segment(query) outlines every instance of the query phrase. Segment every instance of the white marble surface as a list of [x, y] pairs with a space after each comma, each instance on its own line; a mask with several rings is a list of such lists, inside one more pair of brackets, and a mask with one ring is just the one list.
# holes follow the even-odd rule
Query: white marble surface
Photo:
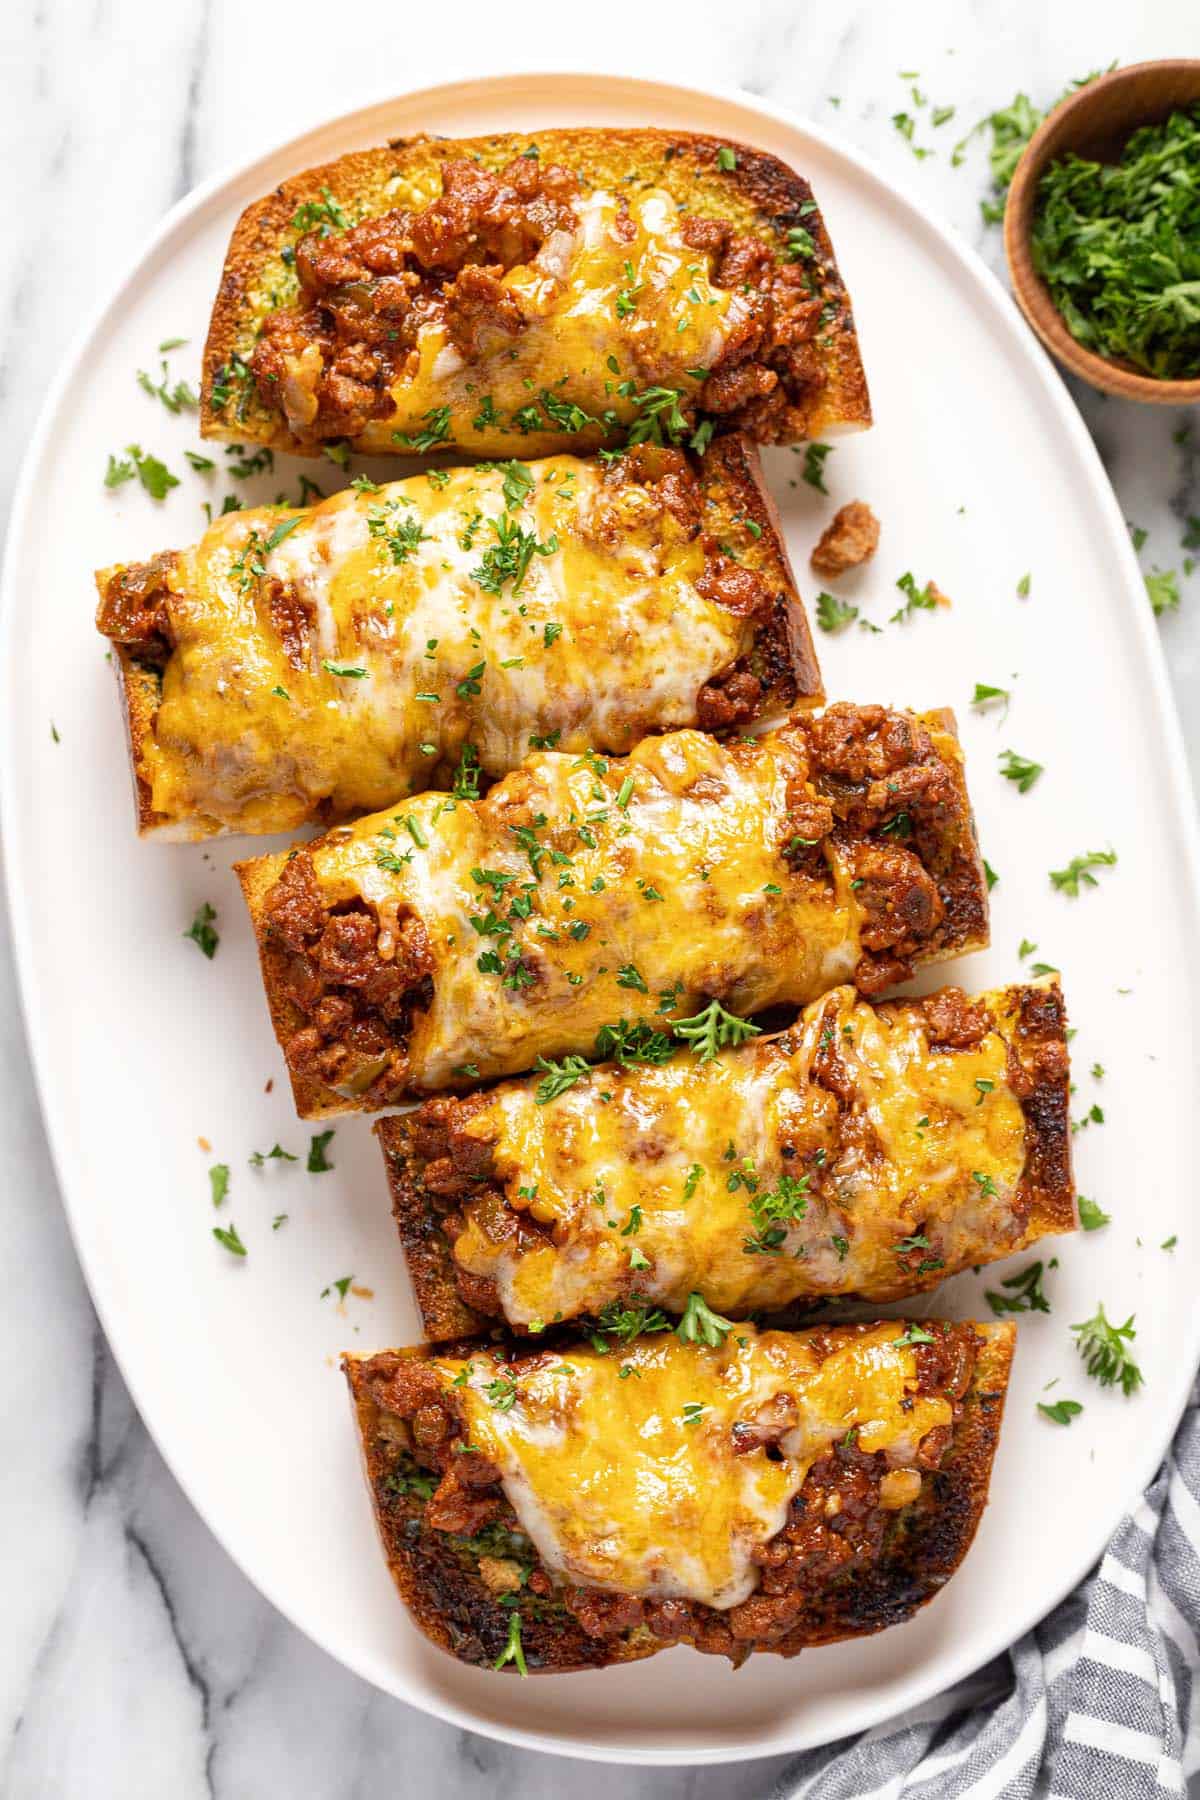
[[[1090, 67], [1196, 50], [1194, 0], [1049, 6], [1045, 0], [919, 0], [909, 7], [788, 0], [694, 0], [686, 7], [617, 0], [589, 9], [544, 3], [338, 9], [301, 0], [284, 9], [218, 0], [16, 0], [0, 15], [0, 145], [8, 178], [5, 227], [0, 236], [0, 494], [5, 505], [45, 387], [82, 318], [116, 279], [162, 213], [200, 178], [385, 90], [519, 67], [616, 69], [747, 88], [809, 116], [870, 152], [1000, 267], [999, 234], [979, 222], [986, 161], [978, 144], [957, 171], [948, 160], [956, 136], [1022, 86], [1041, 104]], [[766, 1794], [780, 1761], [693, 1772], [605, 1769], [514, 1751], [428, 1720], [351, 1677], [282, 1621], [232, 1565], [169, 1477], [131, 1405], [90, 1308], [60, 1210], [27, 1064], [11, 961], [0, 937], [0, 1164], [4, 1169], [0, 1504], [0, 1791], [13, 1800], [182, 1800], [286, 1795], [353, 1800], [416, 1789], [452, 1799], [479, 1791], [531, 1800], [571, 1788], [608, 1799]], [[1200, 509], [1200, 447], [1172, 443], [1182, 415], [1109, 403], [1079, 395], [1129, 519], [1148, 531], [1143, 563], [1179, 568], [1181, 520]], [[1200, 774], [1200, 569], [1162, 629], [1193, 765]], [[949, 125], [917, 132], [938, 154], [919, 163], [889, 121], [909, 100], [898, 70], [918, 69], [923, 92], [958, 111]], [[130, 1071], [131, 1130], [149, 1128], [136, 1119], [136, 1076]], [[82, 945], [86, 944], [86, 871], [80, 871]], [[1081, 664], [1103, 649], [1081, 643]]]

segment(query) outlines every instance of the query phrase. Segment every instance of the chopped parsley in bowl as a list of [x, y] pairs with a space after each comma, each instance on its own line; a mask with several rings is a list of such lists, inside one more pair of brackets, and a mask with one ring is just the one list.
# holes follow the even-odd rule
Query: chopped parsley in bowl
[[1166, 120], [1134, 130], [1117, 161], [1105, 164], [1068, 152], [1050, 161], [1038, 177], [1030, 246], [1033, 264], [1073, 338], [1094, 354], [1123, 361], [1156, 380], [1186, 380], [1200, 377], [1200, 107], [1172, 112]]

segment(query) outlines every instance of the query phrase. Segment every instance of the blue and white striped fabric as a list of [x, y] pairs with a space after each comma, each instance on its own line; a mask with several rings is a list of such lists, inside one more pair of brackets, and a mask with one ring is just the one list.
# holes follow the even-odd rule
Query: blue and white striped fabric
[[1184, 1793], [1200, 1766], [1200, 1393], [1194, 1392], [1167, 1459], [1135, 1513], [1123, 1521], [1094, 1574], [1039, 1626], [970, 1681], [860, 1737], [802, 1755], [770, 1792], [775, 1800], [1029, 1800], [1157, 1800]]

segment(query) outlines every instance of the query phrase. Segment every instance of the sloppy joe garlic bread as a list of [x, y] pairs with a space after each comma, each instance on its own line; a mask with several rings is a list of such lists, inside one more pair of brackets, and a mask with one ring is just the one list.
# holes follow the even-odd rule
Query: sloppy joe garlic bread
[[708, 1005], [711, 1029], [728, 1036], [727, 1017], [805, 1001], [850, 978], [869, 993], [906, 978], [918, 964], [981, 947], [987, 940], [986, 890], [952, 716], [838, 705], [761, 735], [723, 743], [694, 730], [646, 740], [623, 760], [538, 753], [478, 802], [426, 794], [288, 852], [237, 865], [258, 938], [266, 993], [302, 1117], [378, 1108], [410, 1095], [525, 1071], [544, 1058], [594, 1054], [602, 1031], [671, 1029]]
[[638, 1659], [680, 1642], [740, 1664], [755, 1649], [784, 1655], [903, 1622], [937, 1593], [965, 1557], [985, 1504], [1015, 1336], [1011, 1325], [888, 1322], [783, 1333], [735, 1326], [709, 1346], [683, 1342], [662, 1317], [643, 1310], [608, 1356], [585, 1344], [529, 1353], [471, 1343], [345, 1359], [368, 1481], [390, 1573], [417, 1624], [436, 1643], [465, 1662], [522, 1673], [589, 1668]]
[[246, 209], [234, 232], [216, 300], [203, 364], [203, 433], [311, 455], [333, 440], [376, 455], [457, 447], [481, 455], [533, 456], [645, 437], [668, 443], [704, 441], [714, 427], [742, 429], [760, 441], [788, 443], [870, 423], [869, 401], [849, 302], [819, 208], [806, 181], [770, 154], [690, 133], [576, 129], [458, 140], [403, 139], [300, 174]]
[[436, 472], [381, 486], [365, 480], [309, 509], [255, 508], [218, 518], [195, 547], [99, 571], [98, 629], [112, 642], [131, 749], [139, 831], [168, 839], [282, 831], [375, 811], [417, 791], [454, 786], [461, 796], [514, 768], [532, 748], [624, 754], [650, 732], [694, 726], [726, 732], [822, 698], [815, 652], [753, 444], [731, 433], [698, 457], [647, 444], [607, 461], [572, 456]]
[[485, 1093], [437, 1098], [378, 1124], [397, 1222], [427, 1336], [435, 1340], [504, 1326], [536, 1334], [552, 1322], [618, 1317], [633, 1295], [668, 1312], [745, 1316], [849, 1297], [884, 1303], [918, 1294], [970, 1266], [994, 1261], [1076, 1223], [1071, 1167], [1066, 1015], [1056, 982], [1001, 990], [969, 999], [959, 989], [874, 1006], [842, 987], [810, 1006], [787, 1031], [704, 1056], [673, 1050], [667, 1032], [629, 1052], [626, 1062], [503, 1084]]

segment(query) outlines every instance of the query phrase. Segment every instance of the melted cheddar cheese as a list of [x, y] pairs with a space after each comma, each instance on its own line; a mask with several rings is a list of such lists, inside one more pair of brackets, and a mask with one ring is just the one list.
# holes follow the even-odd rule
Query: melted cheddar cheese
[[453, 420], [446, 430], [458, 445], [481, 455], [511, 454], [537, 455], [560, 446], [565, 432], [583, 448], [595, 447], [638, 416], [640, 394], [655, 386], [679, 390], [685, 405], [699, 390], [704, 373], [718, 361], [728, 337], [749, 314], [750, 298], [710, 284], [708, 254], [688, 248], [680, 233], [681, 214], [667, 192], [651, 189], [622, 202], [618, 194], [597, 190], [576, 203], [576, 228], [552, 233], [532, 261], [508, 269], [501, 284], [516, 300], [525, 325], [517, 335], [496, 334], [491, 346], [469, 362], [454, 348], [436, 315], [420, 329], [414, 358], [391, 388], [396, 413], [365, 424], [355, 443], [364, 452], [396, 453], [398, 432], [416, 438], [447, 405]]
[[[452, 1254], [463, 1269], [495, 1281], [506, 1319], [517, 1326], [596, 1313], [630, 1292], [678, 1313], [697, 1290], [717, 1312], [777, 1308], [801, 1298], [856, 1294], [881, 1302], [1018, 1247], [1023, 1227], [1014, 1207], [1025, 1166], [1026, 1121], [1006, 1071], [1013, 1012], [1004, 992], [983, 997], [994, 1026], [974, 1049], [931, 1050], [923, 1012], [902, 1002], [878, 1012], [846, 987], [809, 1008], [789, 1033], [700, 1061], [686, 1052], [663, 1066], [601, 1067], [543, 1105], [534, 1081], [504, 1084], [464, 1126], [466, 1134], [492, 1144], [492, 1178], [511, 1206], [549, 1228], [544, 1242], [521, 1249], [497, 1229], [494, 1212], [467, 1197]], [[839, 1100], [812, 1077], [822, 1042], [834, 1044], [850, 1088]], [[796, 1186], [771, 1210], [784, 1178]]]
[[[649, 731], [693, 724], [699, 688], [751, 649], [755, 626], [696, 590], [705, 555], [642, 485], [605, 480], [600, 464], [560, 456], [529, 467], [510, 504], [504, 469], [462, 469], [435, 483], [423, 476], [362, 493], [346, 491], [305, 512], [245, 511], [217, 520], [196, 547], [181, 554], [171, 580], [168, 623], [175, 646], [163, 672], [161, 703], [142, 758], [156, 812], [205, 830], [292, 830], [324, 807], [339, 817], [388, 805], [407, 793], [450, 781], [465, 743], [488, 775], [503, 774], [547, 736], [575, 753], [591, 745], [623, 752]], [[500, 531], [516, 527], [535, 541], [523, 577], [489, 593], [478, 580]], [[298, 641], [276, 618], [277, 583], [285, 589], [284, 621], [300, 609], [307, 620]]]
[[414, 1017], [407, 1050], [413, 1087], [443, 1087], [462, 1069], [474, 1080], [527, 1069], [540, 1057], [592, 1049], [599, 1028], [623, 1018], [661, 1028], [665, 1015], [687, 1016], [707, 994], [720, 991], [729, 1010], [745, 1015], [776, 1003], [802, 1003], [850, 976], [859, 956], [859, 911], [848, 868], [833, 845], [819, 876], [796, 873], [784, 860], [789, 781], [803, 783], [808, 768], [802, 735], [788, 726], [751, 742], [724, 744], [692, 730], [646, 740], [621, 762], [551, 753], [535, 756], [478, 804], [464, 806], [432, 793], [328, 834], [310, 850], [316, 878], [329, 905], [361, 897], [383, 921], [415, 913], [424, 926], [434, 964], [432, 1003]]
[[[649, 1598], [685, 1597], [724, 1610], [747, 1598], [759, 1581], [753, 1554], [779, 1532], [812, 1464], [852, 1430], [865, 1453], [884, 1452], [891, 1468], [911, 1467], [923, 1437], [952, 1420], [952, 1407], [942, 1395], [918, 1394], [915, 1352], [901, 1340], [904, 1327], [889, 1323], [839, 1342], [822, 1362], [801, 1335], [737, 1328], [718, 1350], [684, 1345], [673, 1335], [639, 1338], [619, 1357], [578, 1349], [547, 1356], [511, 1377], [495, 1353], [435, 1360], [464, 1417], [470, 1442], [498, 1467], [507, 1497], [547, 1570], [562, 1580]], [[733, 1430], [785, 1395], [795, 1402], [796, 1422], [779, 1442], [780, 1460], [771, 1460], [761, 1446], [735, 1456]]]

